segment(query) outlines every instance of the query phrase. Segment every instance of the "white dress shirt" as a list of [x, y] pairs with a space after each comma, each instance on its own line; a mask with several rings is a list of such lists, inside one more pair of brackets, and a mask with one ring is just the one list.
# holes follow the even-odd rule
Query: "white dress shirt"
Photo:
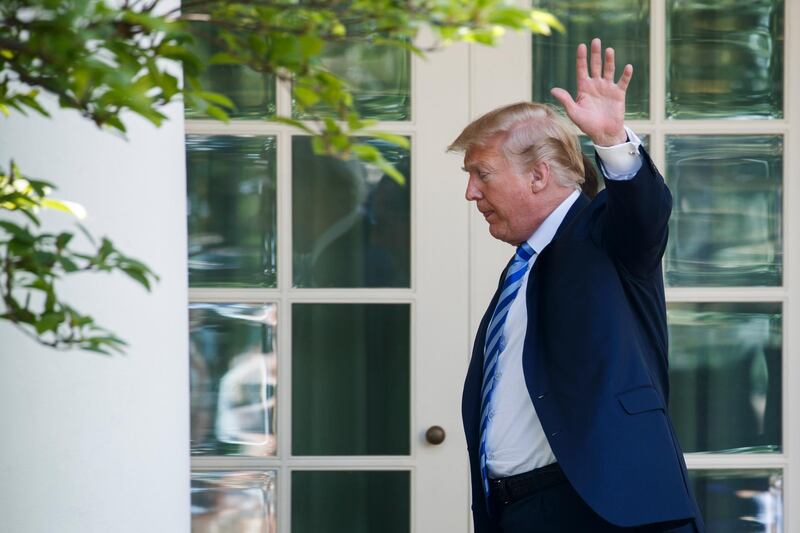
[[[530, 259], [528, 271], [523, 278], [521, 287], [509, 309], [504, 328], [505, 348], [498, 358], [486, 437], [487, 466], [490, 478], [498, 478], [526, 472], [556, 462], [555, 457], [539, 420], [525, 384], [522, 366], [522, 355], [527, 326], [526, 287], [530, 271], [539, 254], [552, 240], [567, 213], [579, 196], [581, 191], [576, 190], [569, 196], [549, 215], [529, 238], [527, 242], [537, 253]], [[633, 132], [626, 127], [628, 142], [610, 147], [594, 146], [601, 160], [601, 170], [606, 178], [614, 180], [631, 180], [642, 166], [642, 158], [638, 151], [641, 141]]]

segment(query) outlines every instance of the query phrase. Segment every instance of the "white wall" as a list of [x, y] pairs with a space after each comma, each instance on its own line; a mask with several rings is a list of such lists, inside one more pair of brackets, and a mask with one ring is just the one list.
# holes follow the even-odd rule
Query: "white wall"
[[[56, 112], [51, 120], [38, 117], [0, 119], [0, 165], [7, 168], [12, 155], [27, 175], [55, 182], [59, 188], [55, 197], [77, 201], [89, 211], [86, 224], [95, 235], [108, 235], [123, 252], [146, 261], [162, 278], [152, 294], [121, 275], [84, 274], [63, 286], [64, 297], [130, 342], [127, 355], [109, 357], [76, 351], [58, 352], [40, 346], [4, 323], [0, 325], [0, 531], [28, 533], [188, 532], [190, 528], [189, 489], [189, 423], [185, 184], [182, 106], [167, 109], [171, 120], [159, 129], [137, 119], [128, 120], [129, 140], [99, 130], [73, 112]], [[48, 230], [70, 222], [66, 215], [50, 215]]]

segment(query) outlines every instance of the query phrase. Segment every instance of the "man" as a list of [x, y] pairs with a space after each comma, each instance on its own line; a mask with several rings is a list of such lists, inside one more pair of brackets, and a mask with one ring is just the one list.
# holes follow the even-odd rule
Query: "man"
[[626, 531], [703, 532], [704, 525], [690, 489], [684, 459], [666, 410], [668, 395], [667, 329], [661, 262], [666, 243], [672, 196], [635, 133], [624, 127], [625, 93], [634, 69], [627, 64], [618, 82], [614, 83], [614, 49], [608, 48], [602, 61], [600, 40], [592, 40], [589, 69], [585, 44], [577, 50], [578, 89], [575, 101], [563, 88], [551, 90], [573, 122], [593, 140], [607, 188], [591, 200], [579, 191], [585, 171], [579, 144], [569, 125], [547, 106], [525, 102], [493, 110], [469, 125], [449, 148], [465, 152], [465, 169], [469, 174], [466, 196], [485, 216], [491, 235], [518, 248], [479, 327], [465, 384], [462, 409], [471, 467], [475, 533], [584, 533]]

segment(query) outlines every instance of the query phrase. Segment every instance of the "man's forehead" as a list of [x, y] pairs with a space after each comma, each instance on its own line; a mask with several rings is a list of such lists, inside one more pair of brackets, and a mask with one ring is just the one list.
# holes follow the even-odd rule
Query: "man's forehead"
[[471, 146], [464, 154], [464, 168], [467, 170], [481, 164], [485, 164], [489, 162], [489, 160], [496, 158], [500, 153], [498, 149], [500, 138], [492, 138], [489, 142], [478, 145]]

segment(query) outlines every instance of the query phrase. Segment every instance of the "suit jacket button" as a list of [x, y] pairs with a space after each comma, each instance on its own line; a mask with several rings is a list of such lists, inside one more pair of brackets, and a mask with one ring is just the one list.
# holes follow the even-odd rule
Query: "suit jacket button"
[[555, 437], [559, 435], [560, 433], [560, 431], [556, 431], [551, 434], [551, 437]]
[[542, 399], [546, 397], [548, 395], [545, 393], [541, 394], [536, 398], [538, 399]]

